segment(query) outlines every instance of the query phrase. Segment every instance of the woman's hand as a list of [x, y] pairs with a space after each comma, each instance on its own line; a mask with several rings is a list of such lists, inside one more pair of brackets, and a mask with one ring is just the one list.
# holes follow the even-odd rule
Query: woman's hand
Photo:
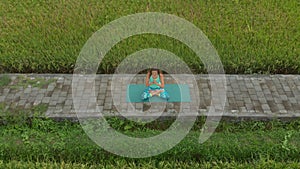
[[162, 85], [161, 84], [156, 82], [156, 80], [154, 80], [152, 84], [154, 84], [160, 87], [162, 87]]

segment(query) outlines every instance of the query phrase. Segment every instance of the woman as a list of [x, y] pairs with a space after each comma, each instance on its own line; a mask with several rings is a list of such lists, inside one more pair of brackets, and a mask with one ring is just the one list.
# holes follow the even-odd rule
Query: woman
[[147, 88], [144, 91], [142, 95], [142, 99], [145, 100], [149, 98], [154, 96], [158, 96], [164, 99], [169, 99], [169, 96], [167, 92], [164, 88], [164, 79], [163, 75], [161, 71], [157, 69], [152, 69], [148, 71], [146, 78], [146, 84]]

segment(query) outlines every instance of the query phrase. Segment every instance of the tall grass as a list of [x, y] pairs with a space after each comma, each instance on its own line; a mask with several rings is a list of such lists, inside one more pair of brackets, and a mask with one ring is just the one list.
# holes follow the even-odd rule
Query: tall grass
[[[157, 161], [171, 161], [194, 162], [202, 163], [219, 161], [244, 163], [258, 161], [262, 159], [270, 160], [275, 162], [288, 161], [299, 162], [300, 145], [299, 140], [300, 136], [299, 129], [299, 120], [287, 123], [281, 122], [254, 122], [238, 123], [234, 124], [226, 122], [222, 122], [219, 127], [209, 140], [203, 144], [199, 144], [199, 128], [203, 122], [201, 120], [196, 123], [194, 128], [180, 143], [170, 150], [160, 155], [143, 159], [133, 159], [121, 157], [108, 152], [96, 145], [85, 133], [79, 123], [63, 122], [57, 122], [48, 119], [32, 118], [26, 119], [17, 116], [0, 120], [0, 161], [8, 162], [13, 160], [18, 161], [45, 162], [59, 162], [89, 164], [109, 164], [113, 161], [127, 161], [127, 163]], [[154, 129], [158, 125], [148, 126], [140, 126], [129, 121], [124, 121], [112, 118], [108, 120], [113, 128], [122, 133], [134, 137], [150, 137], [162, 133], [161, 129]], [[167, 126], [162, 121], [162, 125]]]
[[[92, 34], [106, 24], [120, 17], [139, 12], [162, 12], [176, 15], [190, 21], [202, 30], [208, 37], [218, 52], [223, 63], [226, 73], [300, 73], [300, 60], [299, 51], [300, 41], [299, 4], [298, 0], [274, 1], [270, 0], [218, 1], [190, 1], [180, 0], [176, 1], [166, 0], [128, 1], [106, 0], [102, 1], [92, 0], [88, 2], [71, 0], [65, 1], [50, 1], [26, 0], [18, 2], [1, 0], [0, 5], [0, 14], [1, 18], [0, 27], [0, 72], [68, 73], [72, 73], [79, 52], [85, 43]], [[155, 35], [140, 35], [123, 40], [108, 53], [99, 68], [99, 73], [112, 73], [117, 65], [129, 54], [147, 47], [167, 49], [185, 60], [194, 73], [206, 72], [200, 60], [196, 58], [195, 54], [183, 44], [171, 38]]]
[[199, 168], [212, 169], [229, 168], [233, 168], [250, 169], [254, 168], [259, 169], [273, 169], [292, 168], [297, 169], [300, 164], [296, 162], [278, 162], [266, 159], [262, 159], [256, 162], [247, 162], [243, 163], [235, 162], [224, 162], [220, 161], [200, 163], [196, 162], [170, 161], [166, 160], [164, 161], [160, 161], [152, 160], [140, 162], [127, 162], [124, 160], [114, 161], [116, 162], [110, 161], [105, 162], [107, 163], [88, 165], [90, 164], [70, 163], [66, 162], [62, 162], [58, 163], [49, 161], [50, 162], [28, 162], [20, 161], [0, 162], [0, 168], [3, 169], [11, 168], [15, 169], [36, 168], [49, 168], [72, 169], [98, 169], [103, 168], [107, 169], [126, 168], [134, 169], [147, 168], [151, 169], [158, 168], [164, 169], [175, 168], [187, 168], [185, 169], [192, 168], [190, 169]]

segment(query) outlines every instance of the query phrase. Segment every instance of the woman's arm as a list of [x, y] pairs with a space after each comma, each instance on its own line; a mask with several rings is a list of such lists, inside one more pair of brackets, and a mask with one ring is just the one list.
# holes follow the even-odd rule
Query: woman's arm
[[158, 85], [162, 88], [164, 88], [164, 77], [162, 73], [160, 73], [160, 75], [161, 85]]
[[149, 70], [146, 76], [146, 85], [147, 87], [150, 86], [149, 81], [150, 76], [150, 72]]

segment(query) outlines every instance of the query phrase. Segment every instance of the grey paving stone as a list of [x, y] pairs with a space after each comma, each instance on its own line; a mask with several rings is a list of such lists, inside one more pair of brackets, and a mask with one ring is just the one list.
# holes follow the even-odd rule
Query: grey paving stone
[[261, 105], [263, 110], [270, 110], [270, 108], [268, 104], [263, 104]]
[[288, 101], [292, 104], [296, 104], [297, 102], [296, 98], [288, 98]]
[[255, 101], [259, 100], [257, 96], [258, 95], [252, 94], [250, 95], [249, 95], [251, 100], [254, 101]]
[[99, 94], [104, 94], [105, 96], [106, 90], [104, 87], [101, 87], [98, 93]]
[[262, 92], [262, 89], [259, 85], [255, 85], [254, 88], [255, 91], [258, 92]]
[[51, 97], [43, 97], [42, 102], [43, 103], [48, 104], [50, 101]]
[[59, 97], [57, 101], [57, 103], [62, 103], [66, 101], [66, 97]]
[[65, 106], [71, 106], [73, 104], [73, 100], [71, 99], [67, 99], [65, 102]]
[[24, 108], [26, 109], [30, 109], [32, 107], [31, 103], [26, 103]]
[[60, 94], [61, 97], [66, 97], [68, 95], [67, 91], [62, 91]]
[[51, 84], [49, 84], [47, 90], [48, 91], [53, 91], [55, 89], [55, 85]]
[[[263, 115], [267, 114], [276, 116], [277, 115], [295, 116], [300, 110], [300, 75], [294, 75], [290, 76], [280, 75], [226, 75], [227, 83], [227, 100], [225, 108], [226, 112], [235, 116], [241, 115], [245, 116], [254, 114]], [[50, 84], [44, 88], [30, 88], [20, 89], [0, 88], [0, 102], [4, 102], [8, 104], [8, 108], [14, 108], [17, 106], [31, 107], [41, 103], [48, 104], [48, 108], [47, 115], [58, 116], [56, 115], [66, 116], [70, 113], [73, 105], [72, 100], [73, 98], [71, 85], [72, 75], [40, 75], [46, 79], [57, 78], [56, 82]], [[126, 93], [127, 81], [125, 84], [126, 77], [121, 78], [121, 82], [116, 84], [112, 82], [111, 75], [97, 75], [94, 88], [97, 95], [97, 105], [102, 107], [107, 112], [114, 112], [118, 111], [112, 103], [113, 101], [119, 105], [120, 109], [127, 111], [131, 110], [132, 108], [145, 110], [148, 108], [142, 103], [134, 103], [135, 108], [126, 103]], [[215, 85], [219, 88], [223, 86], [219, 79], [214, 79], [212, 85], [207, 75], [196, 75], [197, 82], [195, 84], [189, 80], [186, 81], [191, 90], [198, 85], [200, 101], [199, 105], [192, 104], [192, 106], [182, 105], [179, 103], [166, 104], [165, 106], [156, 106], [157, 111], [169, 112], [182, 110], [183, 111], [191, 111], [195, 109], [203, 113], [208, 111], [211, 105], [211, 87]], [[89, 98], [89, 92], [83, 90], [94, 86], [82, 85], [77, 85], [74, 97], [79, 99]], [[144, 83], [144, 75], [136, 75], [130, 83]], [[214, 103], [214, 109], [222, 109], [216, 105], [222, 102], [218, 99]], [[80, 106], [87, 107], [90, 102], [86, 99], [88, 103], [78, 103]], [[192, 91], [191, 96], [192, 100], [196, 99], [196, 95]], [[165, 76], [166, 81], [173, 82], [169, 76]], [[217, 90], [217, 93], [221, 93], [223, 90]], [[117, 93], [115, 96], [110, 92]], [[34, 77], [39, 75], [30, 75]], [[115, 87], [112, 90], [111, 85]], [[223, 97], [219, 94], [219, 98]], [[55, 107], [54, 111], [51, 107]]]
[[252, 102], [250, 98], [244, 98], [244, 102], [247, 104], [251, 104]]
[[31, 88], [25, 88], [24, 93], [31, 93]]
[[56, 100], [51, 100], [49, 103], [50, 106], [55, 106], [57, 104]]
[[135, 107], [137, 110], [142, 110], [143, 108], [143, 103], [137, 103]]
[[285, 93], [287, 97], [295, 97], [293, 93], [294, 92], [288, 91], [285, 92]]
[[285, 91], [281, 88], [277, 88], [277, 91], [279, 95], [285, 95]]
[[110, 110], [112, 107], [112, 103], [105, 103], [104, 106], [105, 111], [106, 110]]
[[25, 106], [27, 100], [23, 99], [21, 99], [20, 101], [19, 99], [18, 106]]
[[0, 96], [0, 103], [5, 101], [5, 96]]
[[41, 100], [35, 100], [33, 104], [33, 106], [36, 106], [40, 104], [41, 102]]
[[36, 100], [42, 100], [44, 96], [44, 94], [37, 94], [36, 96]]

